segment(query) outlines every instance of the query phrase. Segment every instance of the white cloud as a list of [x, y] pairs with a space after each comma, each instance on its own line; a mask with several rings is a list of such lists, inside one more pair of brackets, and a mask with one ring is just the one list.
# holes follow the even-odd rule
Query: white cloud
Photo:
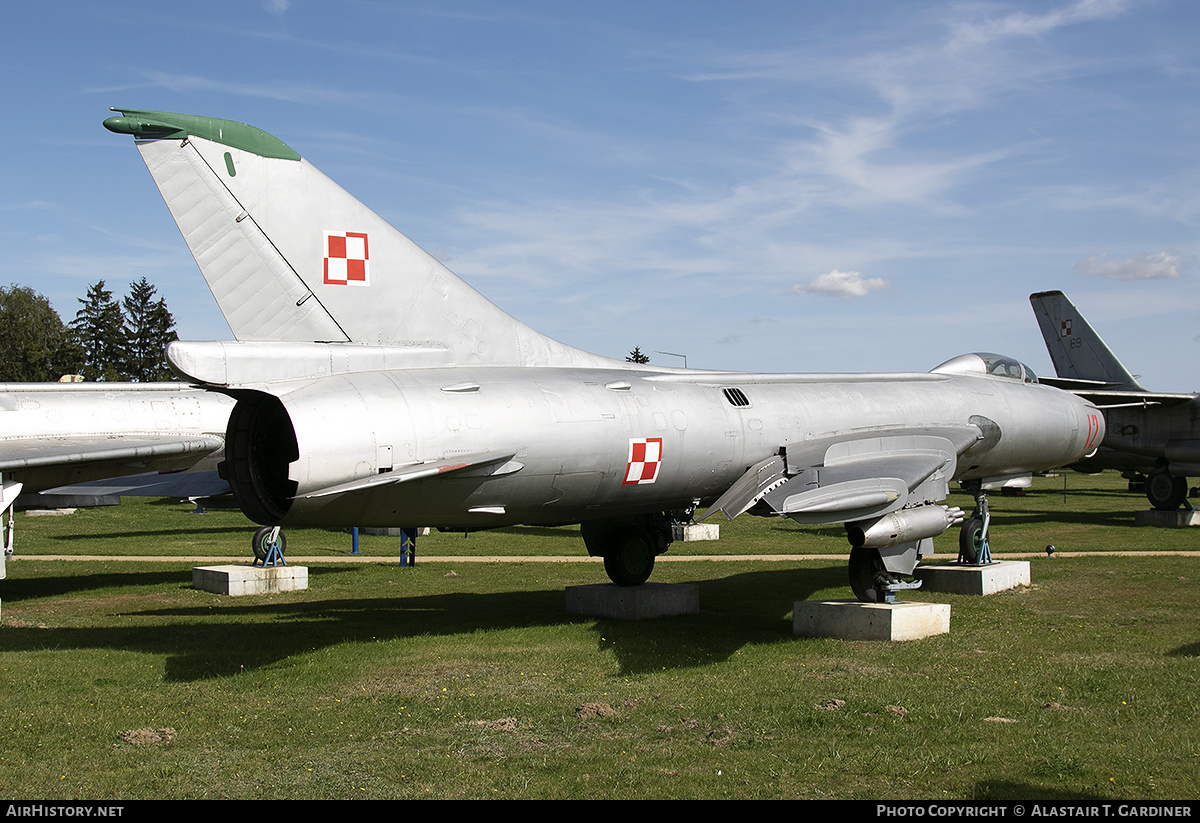
[[[879, 21], [893, 35], [851, 33], [837, 40], [836, 53], [811, 42], [800, 48], [714, 53], [711, 68], [683, 73], [691, 81], [726, 84], [739, 91], [753, 89], [746, 99], [766, 102], [761, 109], [739, 98], [739, 111], [772, 127], [791, 119], [799, 134], [785, 150], [793, 157], [791, 173], [822, 184], [821, 201], [846, 205], [907, 204], [942, 212], [961, 212], [960, 194], [992, 166], [1016, 156], [1044, 138], [1037, 130], [995, 129], [995, 136], [966, 150], [957, 142], [941, 143], [937, 136], [972, 122], [1000, 101], [1035, 96], [1037, 91], [1098, 70], [1089, 57], [1066, 56], [1045, 48], [1046, 40], [1056, 31], [1114, 18], [1125, 12], [1130, 0], [1079, 0], [1042, 13], [1006, 12], [996, 4], [976, 3], [922, 6]], [[826, 89], [842, 102], [836, 106], [795, 105], [797, 89]], [[783, 104], [770, 93], [782, 94]]]
[[844, 272], [834, 269], [807, 282], [793, 287], [793, 292], [800, 294], [816, 294], [845, 299], [863, 298], [871, 291], [888, 288], [888, 281], [881, 278], [863, 278], [860, 272]]
[[1175, 279], [1180, 277], [1183, 260], [1180, 255], [1167, 252], [1159, 252], [1120, 259], [1108, 260], [1106, 255], [1095, 256], [1079, 260], [1075, 268], [1080, 275], [1122, 280]]
[[1105, 20], [1123, 14], [1129, 5], [1126, 0], [1079, 0], [1070, 6], [1043, 14], [1031, 14], [1024, 12], [1014, 12], [1004, 16], [991, 18], [981, 23], [961, 23], [953, 26], [962, 41], [962, 46], [974, 46], [1004, 37], [1014, 36], [1039, 37], [1061, 27], [1098, 20]]

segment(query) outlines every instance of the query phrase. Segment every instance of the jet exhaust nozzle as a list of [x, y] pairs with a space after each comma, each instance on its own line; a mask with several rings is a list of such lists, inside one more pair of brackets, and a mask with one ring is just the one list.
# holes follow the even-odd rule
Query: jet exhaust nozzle
[[885, 548], [939, 535], [951, 527], [962, 522], [965, 516], [962, 508], [931, 505], [926, 505], [890, 513], [872, 521], [861, 521], [846, 524], [848, 540], [853, 547]]

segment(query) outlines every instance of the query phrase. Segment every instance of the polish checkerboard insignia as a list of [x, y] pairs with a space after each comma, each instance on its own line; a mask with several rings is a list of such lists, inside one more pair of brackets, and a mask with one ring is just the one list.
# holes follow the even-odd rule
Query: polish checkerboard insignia
[[629, 442], [629, 455], [626, 472], [622, 485], [630, 485], [653, 484], [657, 478], [662, 459], [663, 438], [631, 438]]
[[331, 285], [346, 285], [369, 286], [369, 263], [368, 238], [366, 233], [348, 232], [328, 232], [324, 232], [324, 283]]
[[1067, 319], [1060, 322], [1061, 337], [1067, 337], [1071, 335], [1072, 327], [1072, 319]]

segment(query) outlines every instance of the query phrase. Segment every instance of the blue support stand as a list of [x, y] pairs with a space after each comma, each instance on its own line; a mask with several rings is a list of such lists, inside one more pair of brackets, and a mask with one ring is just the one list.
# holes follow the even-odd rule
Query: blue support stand
[[355, 556], [359, 555], [359, 531], [358, 527], [352, 527], [352, 549], [351, 554]]
[[399, 565], [402, 567], [411, 567], [415, 566], [415, 550], [417, 535], [417, 529], [413, 528], [401, 528], [401, 546], [400, 561]]

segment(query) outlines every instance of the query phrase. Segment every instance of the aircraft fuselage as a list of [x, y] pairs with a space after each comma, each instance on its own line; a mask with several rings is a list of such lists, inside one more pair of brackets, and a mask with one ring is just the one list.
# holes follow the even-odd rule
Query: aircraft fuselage
[[1132, 469], [1147, 472], [1165, 460], [1172, 468], [1172, 473], [1178, 475], [1200, 475], [1200, 399], [1170, 407], [1152, 406], [1145, 408], [1112, 408], [1104, 410], [1107, 428], [1101, 451], [1091, 463], [1106, 468]]
[[[258, 430], [286, 440], [288, 424], [296, 442], [263, 451], [241, 450], [232, 424], [226, 445], [230, 460], [266, 458], [253, 474], [281, 479], [285, 470], [291, 493], [277, 492], [275, 517], [259, 515], [254, 519], [292, 525], [485, 527], [525, 523], [564, 523], [631, 513], [680, 509], [714, 500], [755, 463], [772, 454], [823, 451], [825, 444], [899, 430], [964, 426], [983, 418], [995, 424], [1000, 436], [969, 449], [960, 458], [954, 480], [1022, 475], [1073, 461], [1090, 450], [1099, 436], [1097, 411], [1091, 405], [1060, 391], [1000, 378], [937, 374], [768, 376], [731, 373], [664, 373], [592, 369], [460, 367], [356, 373], [332, 376], [277, 395], [288, 416]], [[366, 479], [422, 463], [486, 453], [502, 454], [506, 459], [429, 480], [397, 483], [329, 496], [305, 496], [356, 479]], [[248, 404], [265, 395], [243, 395]]]

